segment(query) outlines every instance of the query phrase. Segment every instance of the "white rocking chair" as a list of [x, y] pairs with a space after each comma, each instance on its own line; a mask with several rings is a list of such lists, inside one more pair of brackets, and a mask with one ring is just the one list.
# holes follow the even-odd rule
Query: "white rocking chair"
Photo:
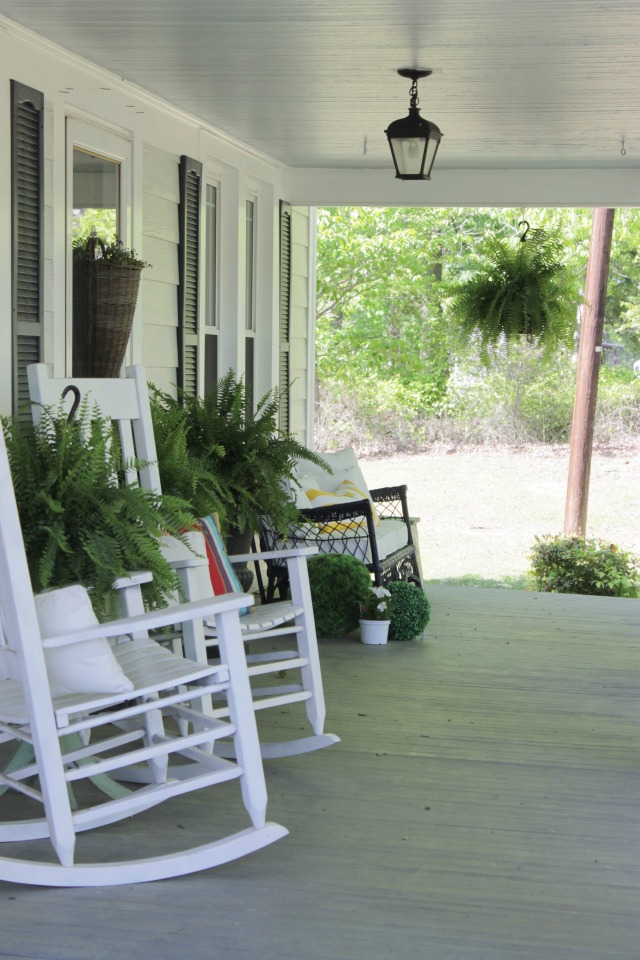
[[[197, 603], [190, 603], [55, 636], [42, 636], [32, 591], [3, 432], [0, 427], [0, 673], [0, 744], [27, 746], [32, 759], [13, 763], [0, 776], [0, 784], [8, 789], [0, 804], [20, 802], [14, 791], [44, 805], [44, 818], [0, 821], [0, 842], [37, 841], [48, 837], [59, 862], [43, 860], [39, 844], [32, 860], [22, 859], [25, 844], [20, 843], [20, 858], [0, 856], [0, 880], [50, 886], [92, 886], [150, 881], [206, 869], [263, 847], [288, 833], [283, 827], [265, 821], [267, 796], [237, 611], [251, 598], [231, 595]], [[188, 849], [136, 860], [75, 863], [74, 853], [77, 833], [119, 821], [168, 799], [239, 777], [243, 801], [253, 825], [237, 833]], [[52, 693], [44, 651], [73, 651], [74, 647], [103, 637], [118, 638], [107, 651], [119, 667], [130, 690], [117, 693]], [[147, 637], [147, 631], [180, 622], [187, 628], [202, 623], [202, 617], [214, 618], [219, 638], [222, 664], [214, 667], [177, 656]], [[96, 776], [108, 775], [144, 785], [93, 805], [73, 810], [69, 786]], [[212, 694], [226, 694], [231, 723], [214, 719], [206, 708]], [[224, 760], [212, 750], [217, 738], [232, 736], [239, 763]]]
[[[326, 710], [306, 559], [317, 552], [316, 548], [303, 547], [296, 549], [266, 552], [231, 557], [231, 561], [285, 560], [287, 567], [292, 599], [255, 607], [240, 619], [240, 626], [247, 649], [248, 673], [252, 679], [253, 707], [257, 711], [303, 701], [312, 731], [309, 735], [286, 741], [261, 743], [261, 753], [264, 760], [309, 752], [339, 742], [339, 737], [324, 732]], [[145, 369], [139, 365], [128, 367], [126, 379], [52, 378], [45, 363], [28, 366], [29, 389], [33, 405], [33, 417], [37, 419], [42, 406], [57, 406], [68, 387], [76, 387], [82, 397], [97, 405], [101, 415], [118, 422], [123, 455], [128, 461], [137, 458], [146, 465], [138, 471], [130, 471], [129, 480], [157, 493], [161, 492], [161, 487]], [[197, 572], [203, 561], [178, 543], [174, 549], [167, 549], [166, 557], [180, 576], [185, 596], [190, 600], [201, 600], [213, 594], [211, 587], [203, 586], [203, 577]], [[205, 620], [205, 638], [209, 649], [217, 646], [219, 635], [215, 622], [210, 617]], [[253, 648], [284, 636], [292, 649], [255, 652]], [[283, 674], [298, 670], [300, 681], [282, 681]], [[216, 749], [219, 754], [231, 755], [232, 745], [220, 743]], [[278, 678], [278, 682], [270, 686], [260, 685], [264, 676]], [[214, 717], [228, 716], [226, 706], [214, 708]], [[193, 656], [192, 652], [185, 648], [186, 656]], [[204, 554], [204, 545], [198, 552]]]

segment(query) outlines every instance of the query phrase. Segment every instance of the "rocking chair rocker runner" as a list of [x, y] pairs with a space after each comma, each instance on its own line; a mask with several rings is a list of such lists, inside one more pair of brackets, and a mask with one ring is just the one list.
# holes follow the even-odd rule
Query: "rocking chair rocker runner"
[[[0, 822], [0, 842], [33, 841], [49, 837], [59, 862], [32, 860], [0, 856], [0, 880], [51, 886], [87, 886], [142, 882], [190, 873], [223, 863], [269, 844], [288, 833], [280, 825], [265, 822], [267, 796], [238, 620], [238, 608], [251, 601], [247, 596], [227, 596], [187, 604], [55, 636], [42, 636], [36, 612], [2, 428], [0, 432], [0, 670], [6, 679], [0, 679], [0, 744], [31, 744], [35, 760], [0, 774], [0, 783], [44, 805], [44, 818]], [[238, 777], [252, 826], [230, 836], [188, 849], [144, 859], [77, 864], [73, 856], [78, 832], [119, 821], [168, 799]], [[111, 648], [131, 690], [117, 693], [69, 693], [53, 696], [45, 661], [45, 650], [80, 650], [83, 643], [105, 637], [118, 638]], [[217, 667], [181, 658], [148, 638], [147, 631], [181, 621], [186, 629], [205, 617], [213, 617], [217, 626], [222, 662]], [[105, 772], [142, 786], [113, 799], [73, 811], [68, 785]], [[215, 720], [206, 708], [212, 694], [225, 693], [231, 722]], [[211, 751], [217, 738], [232, 736], [239, 763], [230, 763]], [[63, 742], [80, 734], [87, 746], [68, 749]], [[168, 761], [179, 756], [178, 765]], [[26, 782], [36, 776], [36, 785]]]
[[[292, 740], [261, 744], [261, 756], [266, 759], [309, 752], [338, 742], [339, 737], [324, 732], [325, 706], [321, 672], [307, 569], [307, 558], [317, 552], [316, 548], [304, 547], [230, 557], [232, 561], [278, 561], [287, 570], [292, 599], [254, 608], [246, 615], [240, 617], [240, 628], [247, 647], [248, 674], [252, 681], [253, 707], [256, 711], [303, 701], [312, 733]], [[143, 366], [128, 367], [126, 379], [53, 379], [45, 363], [28, 366], [30, 396], [36, 404], [54, 406], [59, 403], [63, 391], [74, 385], [97, 406], [102, 415], [118, 422], [123, 456], [128, 461], [136, 457], [146, 465], [138, 471], [132, 469], [127, 478], [128, 482], [138, 482], [147, 489], [160, 493], [161, 487], [145, 371]], [[212, 588], [204, 583], [201, 575], [203, 562], [181, 543], [168, 545], [165, 555], [180, 577], [185, 596], [190, 600], [202, 600], [211, 595]], [[207, 616], [204, 625], [206, 645], [213, 649], [218, 643], [218, 628], [213, 619]], [[263, 650], [275, 639], [285, 637], [290, 650]], [[221, 743], [216, 746], [216, 753], [228, 755], [234, 747], [231, 743]], [[228, 715], [228, 708], [214, 706], [213, 715], [220, 718]], [[293, 671], [299, 671], [300, 680], [282, 678]], [[272, 686], [264, 684], [264, 677], [279, 678]], [[206, 658], [206, 654], [187, 651], [187, 655]], [[34, 418], [38, 416], [39, 406], [33, 405]], [[205, 552], [203, 545], [197, 552], [203, 556]]]

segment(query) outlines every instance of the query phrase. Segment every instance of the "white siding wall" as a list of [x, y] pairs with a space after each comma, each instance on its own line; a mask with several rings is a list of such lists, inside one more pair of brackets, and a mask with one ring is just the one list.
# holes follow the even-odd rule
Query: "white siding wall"
[[[244, 372], [244, 219], [247, 194], [257, 197], [257, 288], [259, 299], [257, 319], [256, 383], [261, 394], [277, 384], [279, 257], [276, 225], [280, 198], [286, 199], [286, 167], [238, 143], [156, 97], [0, 17], [0, 84], [5, 93], [0, 98], [0, 414], [11, 411], [11, 199], [9, 81], [13, 79], [43, 92], [45, 99], [45, 223], [44, 358], [60, 377], [68, 372], [70, 357], [68, 313], [69, 278], [66, 194], [67, 124], [70, 119], [86, 122], [98, 130], [109, 131], [130, 145], [131, 191], [128, 232], [132, 246], [153, 268], [145, 271], [127, 361], [144, 362], [150, 379], [163, 389], [172, 390], [177, 378], [179, 160], [183, 154], [203, 162], [204, 178], [213, 177], [220, 186], [220, 371], [233, 367], [240, 374]], [[304, 341], [305, 305], [305, 213], [296, 215], [300, 227], [295, 290], [296, 320], [299, 339]], [[304, 430], [306, 395], [301, 383], [297, 388], [295, 422]], [[302, 357], [295, 363], [304, 376], [306, 367]]]
[[153, 267], [144, 271], [141, 290], [142, 302], [142, 355], [147, 371], [148, 379], [161, 389], [175, 394], [178, 361], [177, 342], [178, 310], [179, 174], [179, 157], [145, 144], [143, 182], [143, 238], [142, 255]]

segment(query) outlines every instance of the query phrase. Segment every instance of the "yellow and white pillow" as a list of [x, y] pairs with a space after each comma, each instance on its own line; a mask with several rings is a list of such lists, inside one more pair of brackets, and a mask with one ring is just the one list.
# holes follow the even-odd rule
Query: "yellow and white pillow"
[[[354, 482], [348, 479], [343, 479], [335, 491], [327, 491], [312, 487], [306, 488], [305, 493], [312, 507], [333, 506], [350, 503], [356, 501], [370, 499], [368, 491], [360, 489]], [[335, 521], [322, 526], [321, 532], [325, 533], [340, 532], [359, 529], [366, 526], [365, 521]], [[374, 505], [371, 501], [374, 526], [378, 527], [380, 523], [380, 518]]]

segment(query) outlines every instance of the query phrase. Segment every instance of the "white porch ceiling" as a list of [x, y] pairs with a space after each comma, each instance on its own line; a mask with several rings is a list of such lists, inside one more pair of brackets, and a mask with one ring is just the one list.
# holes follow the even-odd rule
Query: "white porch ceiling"
[[[439, 125], [445, 134], [433, 171], [464, 169], [583, 169], [640, 167], [640, 5], [637, 0], [107, 0], [0, 0], [0, 14], [160, 97], [240, 141], [294, 168], [393, 169], [384, 131], [389, 122], [407, 113], [409, 82], [396, 76], [397, 67], [416, 66], [434, 69], [434, 75], [420, 84], [421, 113]], [[620, 156], [622, 136], [627, 154]]]

